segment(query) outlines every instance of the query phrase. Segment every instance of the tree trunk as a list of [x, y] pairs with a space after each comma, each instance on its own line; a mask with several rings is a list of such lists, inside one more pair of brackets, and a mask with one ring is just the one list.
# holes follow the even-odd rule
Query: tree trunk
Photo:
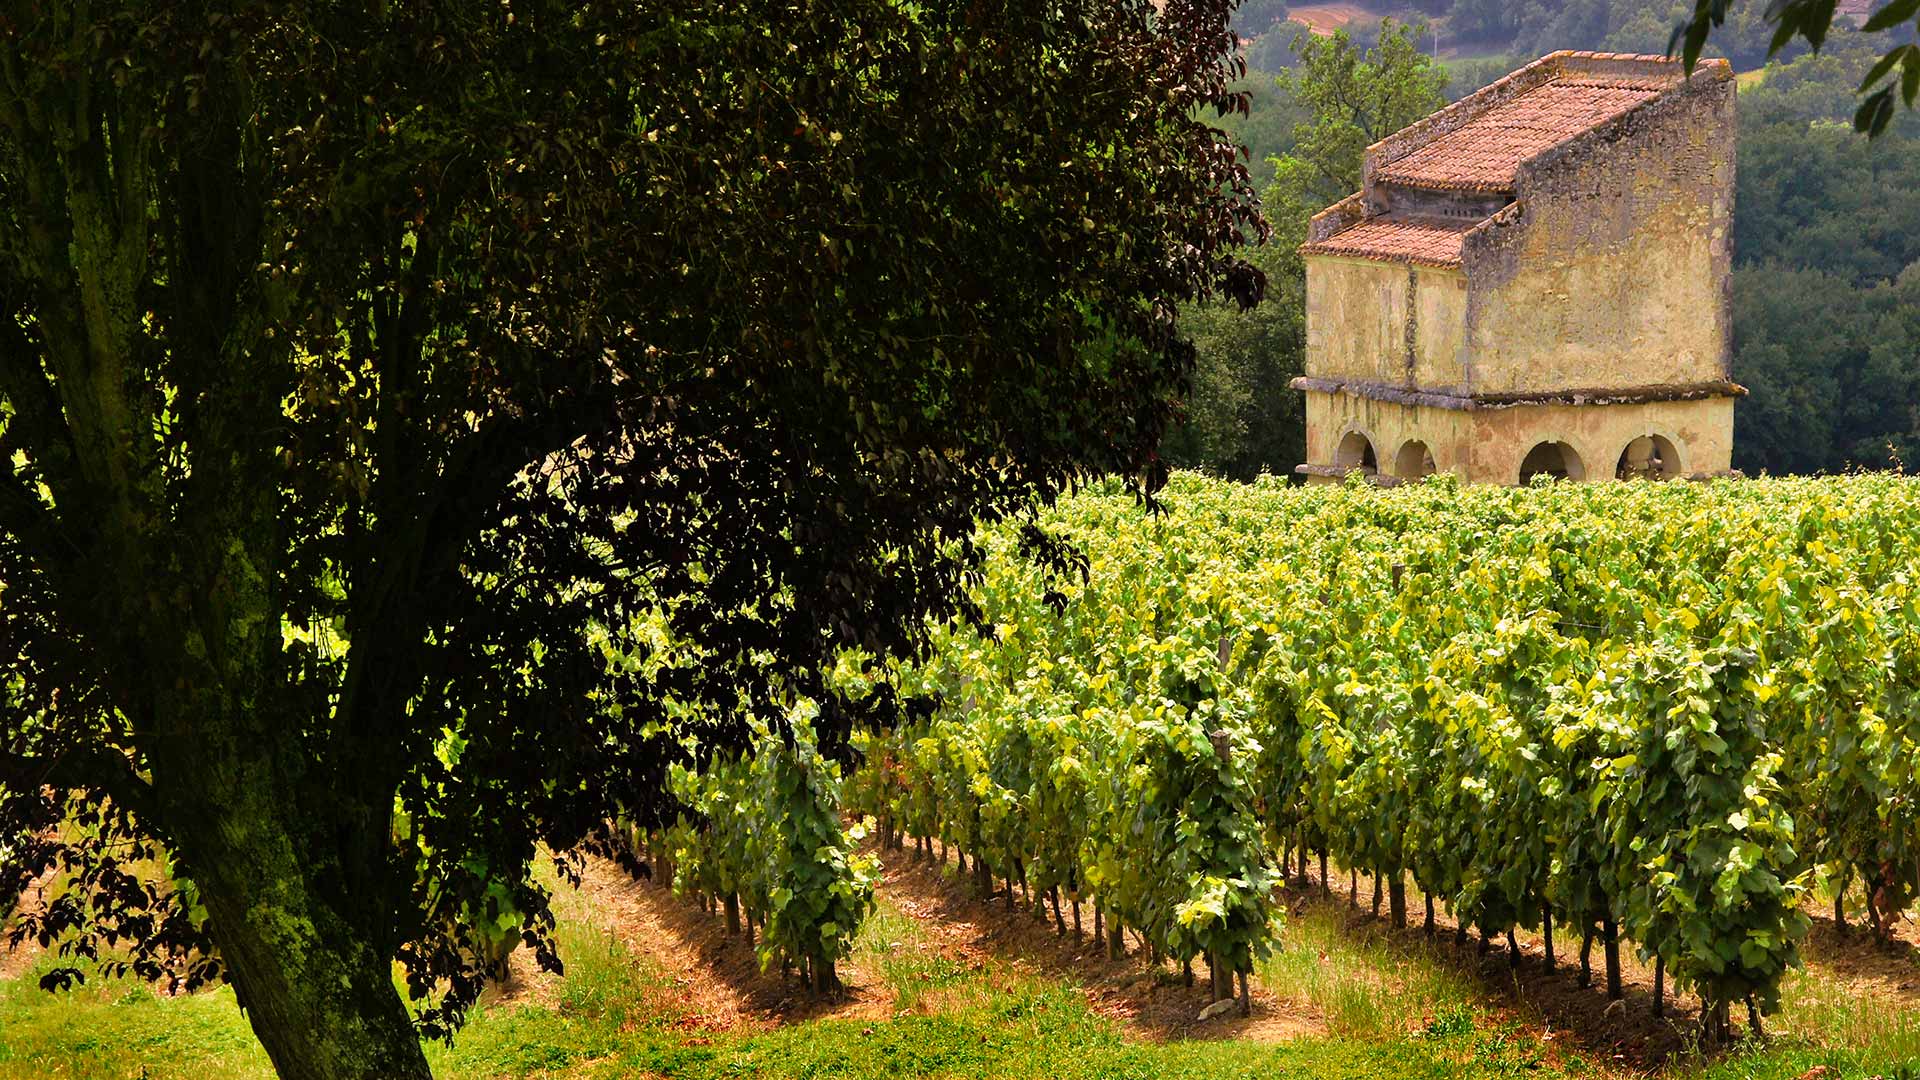
[[1241, 971], [1238, 975], [1240, 990], [1240, 1016], [1245, 1017], [1251, 1016], [1251, 1007], [1249, 977], [1247, 972]]
[[1117, 918], [1109, 922], [1109, 934], [1108, 945], [1109, 959], [1120, 960], [1126, 958], [1127, 952], [1124, 937], [1124, 929]]
[[1605, 949], [1607, 984], [1607, 992], [1609, 1000], [1618, 1000], [1624, 996], [1620, 962], [1618, 926], [1611, 918], [1603, 922], [1603, 941]]
[[1541, 913], [1545, 966], [1550, 973], [1555, 970], [1556, 962], [1554, 950], [1552, 912], [1550, 905], [1543, 904]]
[[725, 914], [726, 931], [729, 936], [736, 936], [741, 932], [740, 912], [737, 894], [729, 891], [722, 900]]
[[1591, 986], [1591, 966], [1590, 961], [1591, 949], [1594, 939], [1594, 927], [1589, 923], [1584, 930], [1579, 962], [1579, 983], [1582, 987]]
[[1849, 867], [1842, 875], [1836, 887], [1834, 898], [1834, 919], [1837, 932], [1844, 935], [1848, 928], [1846, 920], [1845, 907], [1845, 895], [1847, 887], [1850, 882], [1851, 872]]
[[1392, 926], [1397, 929], [1404, 929], [1407, 925], [1407, 904], [1406, 889], [1403, 872], [1395, 871], [1389, 881], [1389, 907]]
[[1510, 969], [1515, 970], [1519, 968], [1521, 955], [1514, 928], [1510, 926], [1506, 932], [1509, 965]]
[[1373, 879], [1372, 915], [1375, 919], [1380, 916], [1383, 894], [1383, 881], [1376, 870]]
[[819, 957], [810, 958], [810, 966], [813, 978], [812, 988], [816, 994], [824, 995], [834, 993], [838, 988], [838, 981], [833, 960]]
[[1190, 988], [1194, 985], [1194, 976], [1191, 958], [1182, 961], [1182, 981], [1184, 986]]
[[1061, 908], [1058, 886], [1051, 886], [1048, 891], [1048, 896], [1050, 900], [1056, 926], [1056, 931], [1058, 936], [1064, 937], [1067, 929]]
[[[284, 821], [285, 789], [273, 782], [253, 782], [219, 769], [215, 777], [177, 778], [164, 789], [191, 791], [196, 806], [169, 816], [209, 916], [208, 926], [253, 1030], [282, 1080], [430, 1080], [431, 1075], [406, 1006], [393, 984], [390, 956], [326, 902], [308, 875], [329, 872], [300, 851]], [[221, 795], [216, 806], [200, 800], [211, 791]]]
[[1073, 933], [1076, 943], [1082, 938], [1081, 910], [1081, 901], [1076, 899], [1071, 902]]
[[1433, 938], [1436, 933], [1436, 921], [1434, 900], [1432, 894], [1428, 893], [1424, 895], [1425, 903], [1425, 911], [1424, 932], [1426, 937]]
[[1663, 1017], [1665, 1012], [1664, 1004], [1665, 982], [1665, 972], [1664, 957], [1656, 957], [1653, 998], [1653, 1015], [1657, 1017]]
[[1461, 948], [1467, 945], [1469, 932], [1466, 920], [1457, 913], [1458, 921], [1456, 926], [1455, 943], [1456, 948]]
[[1324, 847], [1318, 853], [1321, 889], [1323, 897], [1331, 897], [1330, 880], [1328, 874], [1328, 855]]
[[1358, 903], [1357, 869], [1350, 867], [1350, 906], [1357, 907]]
[[1104, 917], [1103, 908], [1100, 902], [1096, 897], [1093, 906], [1093, 937], [1096, 944], [1104, 939], [1104, 928], [1103, 923]]

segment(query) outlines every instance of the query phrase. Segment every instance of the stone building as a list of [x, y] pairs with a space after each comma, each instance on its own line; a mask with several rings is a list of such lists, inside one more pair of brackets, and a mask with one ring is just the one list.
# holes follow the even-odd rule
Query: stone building
[[1550, 55], [1367, 149], [1363, 190], [1314, 217], [1303, 252], [1307, 276], [1307, 373], [1293, 384], [1307, 395], [1309, 478], [1337, 478], [1359, 469], [1389, 482], [1449, 471], [1470, 482], [1517, 484], [1541, 473], [1578, 480], [1719, 475], [1730, 469], [1734, 398], [1745, 391], [1730, 379], [1730, 286], [1735, 86], [1725, 61], [1702, 61], [1691, 78], [1667, 58], [1564, 52]]

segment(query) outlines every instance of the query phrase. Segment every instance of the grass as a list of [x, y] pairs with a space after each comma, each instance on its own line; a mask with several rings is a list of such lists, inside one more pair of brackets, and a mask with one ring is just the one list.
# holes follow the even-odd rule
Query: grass
[[[1555, 1049], [1537, 1037], [1538, 1026], [1488, 1004], [1474, 980], [1422, 945], [1346, 923], [1339, 910], [1310, 908], [1289, 923], [1278, 948], [1257, 973], [1268, 991], [1323, 1018], [1328, 1035], [1267, 1044], [1233, 1041], [1151, 1043], [1129, 1039], [1116, 1023], [1090, 1010], [1083, 989], [1071, 980], [1016, 972], [996, 961], [964, 965], [924, 948], [927, 928], [884, 900], [856, 942], [858, 966], [883, 978], [893, 994], [894, 1018], [880, 1021], [819, 1020], [749, 1035], [704, 1035], [676, 1027], [682, 1009], [669, 974], [594, 926], [594, 915], [563, 891], [560, 934], [568, 971], [547, 1002], [483, 1008], [453, 1046], [429, 1048], [436, 1075], [452, 1078], [610, 1078], [1042, 1077], [1066, 1080], [1234, 1080], [1277, 1077], [1323, 1080], [1515, 1078], [1612, 1080], [1626, 1075], [1615, 1063]], [[167, 1000], [128, 983], [46, 995], [35, 988], [29, 976], [0, 986], [0, 1079], [252, 1080], [273, 1075], [227, 990]], [[1664, 1071], [1665, 1080], [1796, 1080], [1817, 1064], [1833, 1067], [1835, 1080], [1888, 1076], [1920, 1058], [1920, 1017], [1811, 973], [1792, 978], [1773, 1041], [1707, 1062], [1677, 1062]]]
[[1444, 1013], [1458, 1017], [1477, 993], [1471, 982], [1421, 945], [1409, 949], [1370, 932], [1349, 932], [1338, 909], [1315, 906], [1291, 920], [1274, 953], [1258, 971], [1263, 983], [1280, 997], [1305, 1006], [1324, 1018], [1329, 1032], [1342, 1038], [1381, 1039], [1427, 1029]]

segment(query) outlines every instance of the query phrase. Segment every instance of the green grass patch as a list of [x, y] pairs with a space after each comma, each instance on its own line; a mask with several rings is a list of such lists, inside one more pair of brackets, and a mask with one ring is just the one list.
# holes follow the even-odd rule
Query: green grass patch
[[[896, 1018], [882, 1021], [820, 1020], [749, 1035], [705, 1035], [675, 1027], [683, 1011], [669, 975], [593, 924], [592, 914], [564, 891], [559, 898], [565, 976], [541, 1001], [482, 1008], [454, 1046], [428, 1048], [439, 1077], [721, 1080], [725, 1078], [1020, 1078], [1074, 1080], [1307, 1080], [1621, 1079], [1631, 1074], [1612, 1061], [1552, 1051], [1524, 1027], [1486, 1006], [1476, 985], [1439, 953], [1366, 925], [1351, 928], [1338, 908], [1311, 908], [1291, 920], [1259, 976], [1268, 990], [1325, 1018], [1329, 1035], [1267, 1044], [1233, 1041], [1139, 1042], [1092, 1009], [1074, 981], [1022, 973], [990, 960], [977, 969], [928, 949], [928, 929], [884, 900], [856, 941], [856, 964], [884, 980], [893, 992]], [[227, 989], [169, 999], [134, 984], [112, 983], [46, 995], [32, 984], [37, 971], [0, 987], [0, 1080], [59, 1077], [77, 1080], [269, 1080], [273, 1074]], [[1893, 1077], [1920, 1057], [1920, 1016], [1815, 974], [1790, 978], [1775, 1040], [1710, 1061], [1677, 1061], [1660, 1072], [1666, 1080], [1795, 1080], [1817, 1064], [1836, 1069], [1835, 1080]]]

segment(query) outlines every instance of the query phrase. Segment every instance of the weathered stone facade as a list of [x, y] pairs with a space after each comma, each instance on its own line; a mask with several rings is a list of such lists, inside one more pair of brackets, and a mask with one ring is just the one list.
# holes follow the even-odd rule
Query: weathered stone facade
[[1333, 479], [1359, 468], [1388, 481], [1444, 470], [1471, 482], [1515, 483], [1536, 472], [1586, 479], [1718, 475], [1730, 470], [1733, 399], [1744, 391], [1729, 379], [1734, 82], [1725, 61], [1704, 61], [1691, 78], [1665, 58], [1558, 52], [1367, 149], [1364, 190], [1315, 217], [1307, 242], [1307, 375], [1294, 383], [1308, 397], [1308, 476]]

